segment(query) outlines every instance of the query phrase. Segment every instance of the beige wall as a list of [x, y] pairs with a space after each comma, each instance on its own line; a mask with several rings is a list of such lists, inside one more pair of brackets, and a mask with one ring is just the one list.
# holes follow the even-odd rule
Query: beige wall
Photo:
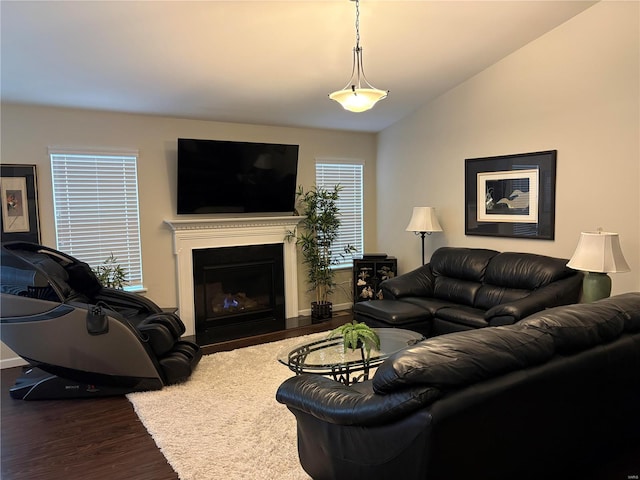
[[[375, 172], [376, 138], [374, 134], [345, 132], [315, 129], [291, 128], [235, 124], [135, 115], [3, 104], [1, 112], [1, 163], [37, 164], [37, 169], [42, 243], [55, 248], [55, 237], [52, 198], [51, 175], [48, 156], [48, 146], [59, 146], [130, 148], [139, 150], [138, 171], [144, 284], [148, 297], [161, 306], [177, 306], [176, 264], [172, 249], [172, 233], [162, 220], [176, 218], [176, 150], [178, 137], [300, 144], [298, 182], [309, 188], [315, 181], [314, 161], [316, 157], [354, 158], [365, 161], [365, 210], [365, 227], [366, 249], [376, 249], [369, 241], [375, 241], [376, 218], [375, 213]], [[299, 266], [299, 305], [301, 310], [310, 309], [310, 300], [306, 292], [305, 271]], [[350, 300], [338, 288], [333, 303], [345, 303]], [[350, 271], [340, 271], [337, 280], [348, 285], [350, 281]], [[15, 356], [2, 345], [2, 359]]]
[[[629, 273], [612, 274], [613, 293], [640, 290], [640, 75], [639, 2], [601, 2], [423, 107], [379, 135], [377, 170], [378, 191], [389, 193], [378, 197], [378, 249], [399, 256], [399, 271], [407, 271], [420, 265], [420, 242], [413, 234], [404, 231], [409, 220], [412, 206], [435, 206], [444, 231], [427, 237], [426, 258], [436, 248], [444, 245], [494, 248], [501, 251], [524, 251], [568, 258], [572, 255], [581, 231], [601, 228], [619, 233], [624, 254], [631, 268]], [[464, 159], [553, 149], [558, 150], [555, 241], [464, 236]]]

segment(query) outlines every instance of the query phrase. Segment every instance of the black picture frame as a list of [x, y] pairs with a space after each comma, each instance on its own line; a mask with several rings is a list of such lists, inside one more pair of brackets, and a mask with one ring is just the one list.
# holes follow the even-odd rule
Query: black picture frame
[[465, 159], [465, 235], [472, 235], [553, 240], [555, 233], [555, 201], [557, 150], [469, 159]]
[[2, 213], [0, 217], [0, 238], [2, 242], [15, 241], [22, 241], [40, 243], [40, 236], [37, 181], [35, 165], [4, 164], [0, 166], [0, 192], [2, 199]]

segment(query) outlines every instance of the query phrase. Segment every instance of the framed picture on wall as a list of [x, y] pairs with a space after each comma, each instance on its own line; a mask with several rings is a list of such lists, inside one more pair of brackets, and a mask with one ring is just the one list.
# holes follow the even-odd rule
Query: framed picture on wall
[[26, 241], [40, 244], [36, 171], [36, 165], [20, 165], [2, 164], [0, 175], [0, 194], [2, 198], [1, 233], [1, 241]]
[[553, 240], [555, 231], [555, 186], [557, 150], [470, 159], [465, 159], [465, 235], [476, 235], [541, 239]]

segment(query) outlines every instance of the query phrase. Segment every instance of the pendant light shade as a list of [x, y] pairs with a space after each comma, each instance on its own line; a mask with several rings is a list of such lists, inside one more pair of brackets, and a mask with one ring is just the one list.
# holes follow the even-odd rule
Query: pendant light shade
[[334, 92], [329, 95], [329, 98], [336, 101], [341, 104], [344, 109], [356, 113], [364, 112], [370, 109], [380, 100], [386, 98], [388, 92], [372, 88], [355, 88], [353, 89], [345, 89]]
[[389, 92], [382, 90], [376, 88], [367, 81], [364, 71], [363, 64], [362, 48], [360, 45], [359, 20], [359, 0], [355, 0], [356, 6], [356, 45], [353, 50], [353, 60], [351, 77], [343, 89], [335, 91], [329, 95], [329, 98], [341, 104], [344, 109], [353, 112], [357, 113], [366, 111], [370, 109], [380, 100], [386, 98]]

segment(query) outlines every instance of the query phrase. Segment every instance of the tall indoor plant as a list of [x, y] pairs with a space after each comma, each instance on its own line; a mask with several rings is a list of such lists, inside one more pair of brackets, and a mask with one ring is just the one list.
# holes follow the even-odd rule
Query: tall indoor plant
[[[341, 187], [337, 185], [331, 189], [315, 186], [306, 191], [300, 185], [296, 193], [298, 213], [305, 218], [300, 222], [300, 228], [295, 232], [288, 232], [287, 237], [288, 241], [295, 238], [303, 257], [303, 262], [307, 267], [307, 281], [309, 285], [309, 291], [315, 291], [315, 300], [312, 304], [312, 320], [320, 320], [332, 317], [332, 303], [327, 299], [336, 285], [335, 278], [335, 271], [331, 268], [338, 263], [333, 254], [333, 244], [337, 237], [340, 225], [339, 210], [337, 203]], [[340, 255], [347, 254], [356, 250], [351, 246], [347, 246]]]

